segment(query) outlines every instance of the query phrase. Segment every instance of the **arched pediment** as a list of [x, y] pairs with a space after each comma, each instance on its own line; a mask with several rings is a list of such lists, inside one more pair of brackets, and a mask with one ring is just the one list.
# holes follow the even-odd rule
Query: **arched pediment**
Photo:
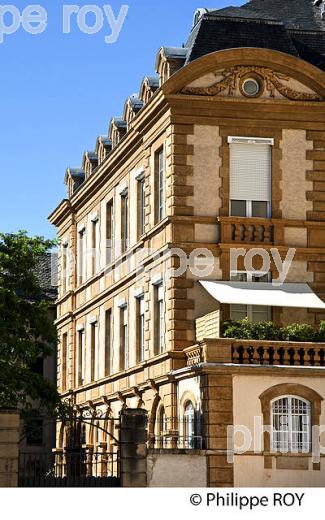
[[98, 165], [98, 157], [96, 152], [90, 151], [86, 151], [84, 154], [82, 162], [82, 169], [85, 173], [87, 178], [91, 175]]
[[144, 106], [144, 102], [140, 99], [138, 94], [132, 94], [126, 101], [124, 106], [123, 115], [123, 119], [128, 125], [132, 120], [143, 107]]
[[151, 98], [159, 87], [159, 75], [150, 77], [148, 76], [144, 77], [140, 87], [139, 97], [144, 103], [145, 104], [149, 102]]
[[108, 136], [112, 143], [112, 148], [116, 147], [122, 138], [123, 138], [127, 131], [127, 124], [123, 117], [115, 117], [111, 119], [109, 127]]
[[109, 136], [100, 136], [97, 138], [96, 145], [96, 152], [98, 159], [98, 164], [101, 164], [112, 149], [112, 145], [111, 140], [107, 137]]
[[[162, 86], [165, 94], [172, 94], [193, 95], [197, 96], [245, 98], [278, 99], [296, 101], [305, 101], [318, 102], [325, 101], [325, 73], [319, 69], [300, 59], [277, 51], [254, 48], [243, 48], [214, 52], [196, 60], [177, 73]], [[246, 88], [248, 80], [251, 80], [250, 87], [256, 82], [256, 93], [247, 96]]]

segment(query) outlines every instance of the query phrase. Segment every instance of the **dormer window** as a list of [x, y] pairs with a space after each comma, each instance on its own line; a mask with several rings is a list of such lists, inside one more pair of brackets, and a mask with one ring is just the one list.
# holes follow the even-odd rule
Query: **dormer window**
[[113, 118], [110, 124], [110, 127], [109, 134], [112, 144], [113, 148], [117, 146], [126, 133], [127, 131], [127, 125], [126, 121], [122, 118]]
[[96, 152], [92, 152], [88, 151], [84, 153], [83, 162], [83, 169], [85, 172], [85, 177], [87, 178], [92, 175], [93, 171], [97, 168], [98, 164], [98, 157]]
[[160, 86], [165, 82], [176, 72], [184, 65], [186, 59], [187, 53], [187, 48], [162, 47], [158, 52], [156, 66], [156, 70], [160, 78]]
[[112, 143], [110, 139], [108, 137], [104, 136], [100, 136], [97, 140], [96, 147], [96, 152], [98, 159], [98, 164], [101, 164], [105, 159], [112, 149]]
[[142, 103], [147, 104], [154, 94], [159, 87], [159, 75], [151, 77], [146, 76], [143, 80], [140, 89], [139, 98], [144, 102]]
[[138, 94], [132, 94], [127, 100], [125, 104], [124, 109], [123, 118], [127, 124], [128, 125], [133, 119], [141, 109], [145, 103], [139, 98]]
[[77, 168], [67, 168], [65, 178], [65, 183], [67, 186], [68, 197], [70, 198], [79, 188], [83, 183], [85, 180], [85, 172], [83, 169]]

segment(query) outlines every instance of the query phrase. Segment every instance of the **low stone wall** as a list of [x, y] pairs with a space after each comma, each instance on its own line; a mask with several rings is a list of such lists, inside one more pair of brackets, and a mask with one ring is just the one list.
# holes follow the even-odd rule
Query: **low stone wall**
[[0, 410], [0, 487], [18, 487], [18, 470], [19, 448], [20, 424], [20, 417], [18, 411], [6, 410]]
[[147, 487], [175, 487], [175, 488], [190, 487], [196, 488], [203, 487], [207, 487], [207, 478], [208, 470], [207, 457], [205, 451], [197, 451], [189, 450], [182, 453], [181, 450], [149, 450], [147, 457]]

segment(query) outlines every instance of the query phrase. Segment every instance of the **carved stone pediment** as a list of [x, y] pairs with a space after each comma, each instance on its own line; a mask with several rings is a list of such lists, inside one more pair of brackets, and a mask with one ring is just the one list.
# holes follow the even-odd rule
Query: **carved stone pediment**
[[[185, 95], [212, 96], [243, 98], [262, 98], [285, 99], [297, 101], [308, 101], [317, 102], [324, 101], [323, 97], [298, 81], [272, 69], [253, 65], [249, 66], [243, 66], [239, 65], [208, 74], [199, 79], [182, 89], [181, 93]], [[250, 82], [250, 87], [254, 87], [254, 81], [256, 85], [256, 93], [252, 90], [250, 94], [245, 91], [245, 85]]]

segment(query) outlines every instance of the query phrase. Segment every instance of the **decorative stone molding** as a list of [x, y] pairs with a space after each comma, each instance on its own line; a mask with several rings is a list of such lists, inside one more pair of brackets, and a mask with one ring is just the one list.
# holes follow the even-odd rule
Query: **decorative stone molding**
[[[296, 396], [305, 399], [311, 403], [312, 426], [320, 426], [321, 404], [323, 399], [317, 392], [310, 388], [300, 384], [292, 383], [285, 383], [283, 384], [279, 384], [269, 388], [260, 395], [261, 406], [263, 417], [263, 426], [271, 427], [271, 402], [275, 399], [287, 395]], [[277, 456], [279, 454], [271, 453], [270, 436], [265, 430], [264, 432], [264, 465], [266, 469], [272, 467], [272, 456]], [[288, 464], [286, 469], [296, 469], [294, 465]], [[314, 471], [319, 469], [318, 463], [313, 465]], [[282, 456], [281, 452], [278, 456]]]
[[224, 69], [215, 73], [216, 78], [220, 78], [215, 83], [210, 86], [188, 86], [182, 89], [181, 93], [187, 95], [210, 96], [226, 95], [234, 98], [239, 92], [242, 97], [246, 97], [242, 87], [243, 81], [250, 77], [257, 79], [260, 85], [260, 94], [252, 97], [259, 97], [267, 93], [267, 97], [274, 98], [279, 94], [283, 97], [289, 100], [300, 101], [308, 101], [319, 102], [325, 99], [315, 92], [303, 92], [289, 86], [288, 83], [292, 79], [288, 76], [268, 68], [251, 65], [247, 66], [239, 66]]

